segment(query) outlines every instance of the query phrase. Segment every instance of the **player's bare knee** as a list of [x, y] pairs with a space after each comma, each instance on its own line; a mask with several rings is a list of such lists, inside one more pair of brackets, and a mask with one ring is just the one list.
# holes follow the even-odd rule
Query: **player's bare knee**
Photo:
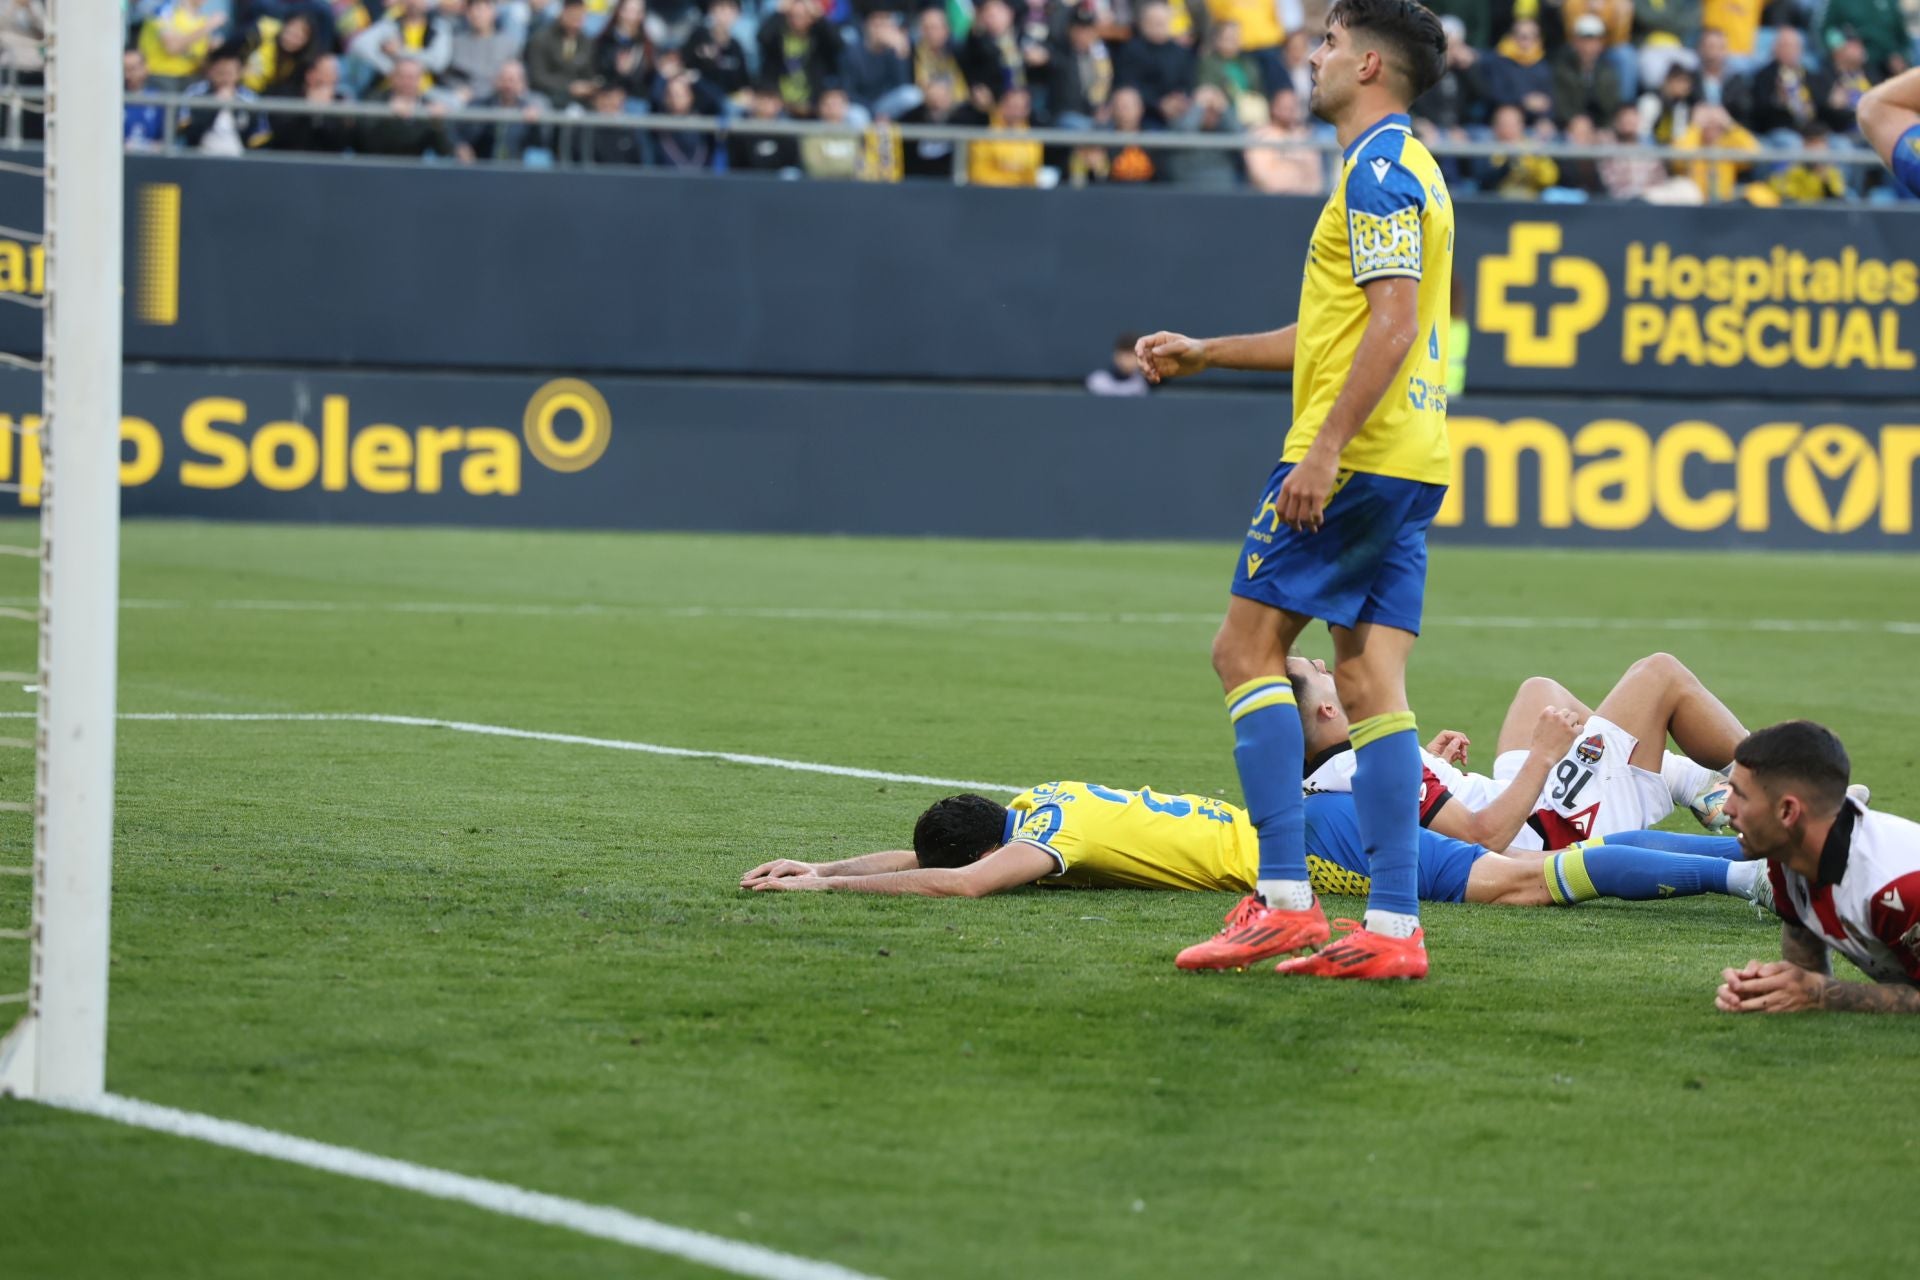
[[1522, 682], [1516, 694], [1515, 701], [1536, 705], [1558, 705], [1571, 697], [1570, 692], [1556, 680], [1545, 676], [1531, 676]]
[[1283, 671], [1287, 652], [1271, 636], [1251, 634], [1229, 623], [1222, 625], [1212, 642], [1212, 665], [1225, 688], [1232, 689], [1250, 679]]
[[1664, 652], [1657, 652], [1637, 661], [1629, 671], [1629, 676], [1640, 678], [1667, 688], [1698, 684], [1698, 680], [1688, 668], [1674, 655]]

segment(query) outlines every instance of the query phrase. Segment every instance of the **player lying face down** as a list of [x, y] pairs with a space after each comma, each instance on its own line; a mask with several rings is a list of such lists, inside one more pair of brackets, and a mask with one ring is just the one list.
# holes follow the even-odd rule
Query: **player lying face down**
[[[1851, 762], [1838, 737], [1822, 725], [1795, 720], [1757, 731], [1736, 752], [1727, 811], [1745, 851], [1768, 869], [1772, 904], [1783, 922], [1780, 960], [1725, 969], [1716, 996], [1717, 1008], [1733, 1013], [1826, 1010], [1920, 1013], [1920, 823], [1868, 810], [1863, 789], [1849, 786]], [[1831, 975], [1830, 951], [1840, 951], [1874, 982], [1840, 982]]]
[[[916, 823], [911, 850], [885, 851], [823, 865], [784, 859], [757, 866], [742, 878], [741, 887], [757, 891], [838, 891], [938, 897], [980, 897], [1029, 884], [1098, 888], [1137, 888], [1250, 892], [1257, 877], [1257, 834], [1245, 811], [1215, 798], [1113, 789], [1098, 784], [1064, 781], [1039, 785], [1004, 804], [973, 793], [950, 797], [931, 806]], [[1525, 850], [1508, 855], [1423, 830], [1420, 835], [1419, 892], [1427, 900], [1529, 905], [1569, 904], [1601, 896], [1644, 899], [1724, 892], [1750, 897], [1758, 877], [1759, 865], [1741, 862], [1737, 840], [1700, 837], [1682, 853], [1658, 847], [1663, 833], [1639, 833], [1549, 855]], [[1306, 797], [1306, 837], [1312, 885], [1317, 893], [1365, 894], [1371, 878], [1350, 795], [1329, 792]]]

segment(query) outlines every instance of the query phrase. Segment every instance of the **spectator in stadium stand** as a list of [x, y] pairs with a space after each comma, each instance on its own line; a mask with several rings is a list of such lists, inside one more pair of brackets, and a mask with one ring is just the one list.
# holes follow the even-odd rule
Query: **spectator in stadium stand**
[[591, 62], [594, 77], [599, 85], [618, 83], [629, 100], [642, 102], [650, 100], [654, 91], [656, 72], [655, 48], [646, 31], [647, 6], [644, 0], [617, 0], [608, 22], [593, 40]]
[[511, 59], [496, 71], [490, 92], [470, 103], [473, 108], [520, 112], [519, 122], [477, 122], [463, 126], [459, 143], [469, 158], [500, 162], [522, 162], [529, 150], [551, 152], [548, 128], [539, 122], [543, 114], [552, 110], [552, 104], [542, 95], [530, 90], [524, 64]]
[[963, 101], [969, 97], [967, 82], [953, 44], [951, 23], [944, 8], [930, 7], [921, 10], [915, 20], [916, 35], [913, 58], [913, 81], [925, 95], [931, 81], [938, 79], [946, 80], [950, 89]]
[[[828, 134], [810, 134], [800, 140], [801, 165], [809, 179], [850, 180], [855, 177], [861, 146], [859, 135], [851, 126], [844, 131]], [[846, 90], [836, 85], [828, 85], [821, 92], [817, 106], [817, 117], [823, 124], [848, 125], [850, 100]]]
[[688, 69], [696, 76], [699, 89], [710, 98], [744, 105], [749, 97], [750, 75], [746, 52], [733, 33], [741, 12], [737, 0], [711, 0], [704, 24], [692, 37], [685, 48]]
[[400, 0], [399, 5], [357, 35], [350, 44], [350, 58], [373, 72], [363, 76], [376, 92], [388, 88], [396, 62], [403, 58], [414, 63], [421, 73], [422, 90], [433, 88], [434, 77], [444, 72], [451, 58], [453, 26], [431, 7], [430, 0]]
[[761, 80], [773, 82], [788, 114], [798, 117], [809, 116], [824, 84], [840, 80], [842, 41], [834, 28], [822, 20], [817, 0], [786, 0], [781, 10], [762, 23], [758, 35]]
[[1668, 68], [1662, 80], [1659, 93], [1642, 103], [1642, 116], [1652, 120], [1650, 132], [1652, 140], [1662, 145], [1674, 145], [1677, 138], [1686, 132], [1699, 101], [1697, 85], [1693, 72], [1685, 66], [1677, 64]]
[[1538, 22], [1528, 19], [1515, 21], [1508, 35], [1499, 42], [1494, 53], [1486, 59], [1486, 84], [1495, 105], [1513, 105], [1523, 112], [1527, 124], [1552, 116], [1554, 107], [1552, 69], [1546, 60]]
[[1551, 158], [1538, 152], [1526, 131], [1526, 119], [1521, 107], [1513, 103], [1504, 103], [1495, 109], [1492, 120], [1493, 142], [1505, 148], [1502, 152], [1482, 159], [1476, 165], [1475, 178], [1481, 191], [1509, 199], [1537, 199], [1541, 192], [1557, 185], [1559, 180], [1558, 164]]
[[155, 16], [141, 26], [138, 47], [146, 62], [150, 89], [165, 93], [180, 92], [196, 81], [206, 63], [214, 42], [227, 26], [228, 18], [225, 12], [206, 13], [207, 0], [173, 0]]
[[[155, 150], [161, 145], [165, 131], [165, 108], [155, 104], [138, 104], [128, 101], [123, 108], [123, 143], [126, 149], [136, 151]], [[136, 49], [123, 53], [123, 89], [129, 97], [147, 91], [147, 76], [145, 59]]]
[[[708, 170], [713, 167], [716, 152], [715, 135], [695, 130], [659, 130], [651, 133], [652, 161], [657, 166], [683, 172]], [[656, 114], [671, 117], [686, 117], [699, 113], [692, 75], [684, 73], [667, 79], [662, 85], [660, 107]]]
[[1912, 61], [1913, 41], [1900, 0], [1828, 0], [1822, 12], [1818, 35], [1825, 48], [1834, 49], [1850, 36], [1862, 40], [1867, 65], [1876, 78], [1883, 78], [1890, 71], [1903, 70]]
[[1235, 20], [1215, 22], [1210, 28], [1207, 51], [1200, 56], [1196, 70], [1196, 86], [1213, 86], [1226, 97], [1237, 119], [1255, 124], [1265, 119], [1267, 112], [1267, 97], [1262, 67], [1242, 48], [1240, 26]]
[[912, 86], [912, 47], [899, 14], [887, 9], [875, 9], [864, 15], [860, 40], [847, 48], [842, 59], [849, 95], [874, 116], [895, 120], [919, 101], [919, 91]]
[[[1759, 143], [1750, 132], [1735, 123], [1724, 107], [1703, 104], [1694, 113], [1691, 123], [1675, 145], [1684, 150], [1715, 149], [1759, 152]], [[1707, 201], [1718, 202], [1739, 197], [1742, 179], [1751, 169], [1750, 163], [1710, 160], [1675, 161], [1675, 174], [1687, 179]]]
[[536, 31], [528, 41], [525, 58], [527, 78], [532, 88], [557, 107], [586, 102], [594, 90], [593, 44], [585, 34], [586, 10], [585, 0], [562, 0], [559, 14], [552, 22]]
[[982, 110], [991, 110], [995, 98], [1010, 86], [1026, 87], [1026, 66], [1018, 36], [1013, 27], [1013, 12], [1006, 0], [981, 0], [970, 32], [959, 51], [959, 61], [975, 106]]
[[[961, 99], [955, 81], [938, 76], [923, 87], [923, 103], [903, 114], [900, 122], [904, 125], [916, 124], [955, 127], [980, 127], [987, 118]], [[942, 140], [921, 139], [906, 142], [903, 160], [904, 177], [952, 181], [958, 149], [954, 142]]]
[[[1845, 199], [1848, 194], [1847, 178], [1838, 166], [1828, 163], [1802, 161], [1782, 166], [1767, 179], [1766, 187], [1780, 203], [1806, 204]], [[1802, 136], [1801, 148], [1811, 152], [1825, 152], [1830, 149], [1831, 133], [1825, 124], [1816, 121], [1808, 126]]]
[[[799, 173], [801, 161], [797, 139], [784, 135], [755, 134], [736, 130], [727, 135], [726, 150], [728, 169], [736, 172]], [[749, 112], [751, 119], [758, 121], [780, 120], [786, 116], [781, 90], [776, 83], [764, 82], [754, 87]]]
[[[1040, 143], [1016, 138], [992, 138], [968, 143], [967, 150], [967, 174], [970, 185], [986, 187], [1032, 187], [1038, 185], [1044, 150]], [[998, 132], [1025, 133], [1031, 125], [1032, 95], [1023, 87], [1009, 87], [1000, 95], [988, 120], [988, 126]]]
[[[1558, 185], [1562, 190], [1577, 191], [1591, 198], [1605, 194], [1605, 188], [1600, 175], [1598, 161], [1591, 158], [1563, 158], [1558, 161], [1560, 171]], [[1609, 140], [1600, 136], [1592, 117], [1583, 113], [1571, 117], [1566, 124], [1563, 141], [1571, 145], [1587, 147], [1600, 145]]]
[[1854, 131], [1859, 99], [1874, 86], [1868, 70], [1869, 51], [1859, 35], [1849, 34], [1832, 46], [1829, 56], [1832, 84], [1820, 118], [1831, 133], [1844, 134]]
[[[1623, 154], [1610, 155], [1599, 162], [1599, 175], [1606, 193], [1615, 200], [1632, 200], [1644, 198], [1651, 192], [1669, 182], [1670, 176], [1664, 164], [1655, 156], [1648, 154]], [[1648, 140], [1643, 128], [1640, 111], [1636, 105], [1624, 105], [1614, 114], [1611, 132], [1612, 141], [1624, 147], [1644, 145]]]
[[287, 97], [300, 96], [308, 67], [325, 52], [315, 41], [313, 19], [306, 12], [296, 11], [284, 20], [263, 17], [254, 29], [254, 44], [243, 77], [243, 83], [258, 95]]
[[456, 148], [445, 121], [445, 106], [424, 100], [425, 71], [417, 60], [404, 56], [393, 62], [385, 100], [389, 110], [382, 116], [357, 119], [353, 133], [353, 149], [360, 154], [421, 157], [431, 154], [445, 157], [456, 156]]
[[[1242, 183], [1239, 150], [1181, 148], [1169, 152], [1166, 158], [1167, 179], [1176, 185], [1195, 189], [1232, 190]], [[1240, 131], [1234, 108], [1227, 95], [1214, 85], [1201, 85], [1195, 89], [1191, 106], [1173, 128], [1180, 133], [1222, 136], [1237, 135]]]
[[1693, 50], [1703, 25], [1702, 0], [1634, 0], [1636, 34], [1639, 44], [1639, 72], [1642, 85], [1662, 83], [1669, 67], [1677, 63], [1691, 67], [1696, 59]]
[[500, 29], [498, 0], [467, 0], [461, 19], [452, 36], [449, 63], [442, 79], [443, 85], [458, 102], [465, 103], [488, 91], [500, 69], [507, 61], [518, 61], [524, 41]]
[[[1325, 190], [1325, 163], [1320, 151], [1304, 146], [1285, 150], [1269, 147], [1249, 147], [1243, 157], [1249, 184], [1258, 191], [1269, 194], [1322, 195]], [[1304, 104], [1290, 86], [1281, 88], [1272, 96], [1268, 122], [1250, 132], [1250, 138], [1259, 141], [1290, 141], [1303, 144], [1311, 142], [1313, 133], [1306, 123]]]
[[1139, 10], [1136, 35], [1120, 48], [1116, 63], [1116, 84], [1139, 91], [1148, 119], [1159, 125], [1178, 118], [1187, 108], [1194, 85], [1194, 62], [1191, 50], [1173, 39], [1171, 11], [1164, 0], [1148, 0]]
[[[1569, 34], [1582, 17], [1591, 16], [1599, 18], [1604, 26], [1604, 60], [1614, 68], [1619, 80], [1623, 99], [1635, 98], [1640, 88], [1637, 52], [1633, 44], [1634, 9], [1632, 0], [1564, 0], [1561, 12], [1563, 31]], [[1738, 0], [1748, 4], [1754, 0]]]
[[1258, 67], [1258, 87], [1245, 90], [1261, 95], [1263, 106], [1268, 95], [1277, 88], [1286, 73], [1282, 50], [1286, 32], [1280, 14], [1280, 0], [1206, 0], [1211, 30], [1216, 33], [1229, 22], [1238, 27], [1240, 51]]
[[1752, 69], [1755, 58], [1758, 32], [1766, 0], [1703, 0], [1701, 37], [1698, 48], [1703, 66], [1703, 85], [1705, 80], [1704, 65], [1707, 58], [1707, 41], [1710, 33], [1718, 32], [1723, 39], [1721, 52], [1724, 61], [1735, 71], [1746, 72]]
[[[630, 125], [626, 127], [602, 127], [566, 126], [563, 136], [566, 144], [566, 158], [573, 163], [594, 167], [637, 167], [645, 164], [645, 146], [639, 129]], [[591, 115], [600, 120], [616, 118], [626, 122], [632, 119], [626, 110], [628, 98], [625, 87], [619, 80], [610, 80], [597, 85], [591, 99]]]
[[1702, 102], [1725, 106], [1737, 122], [1748, 123], [1751, 110], [1751, 83], [1747, 77], [1735, 71], [1730, 61], [1731, 53], [1729, 38], [1718, 28], [1709, 27], [1702, 31], [1697, 74], [1698, 96]]
[[1135, 350], [1140, 335], [1126, 332], [1116, 338], [1112, 349], [1110, 367], [1096, 369], [1087, 375], [1084, 382], [1086, 389], [1094, 395], [1117, 397], [1143, 397], [1149, 394], [1149, 385], [1141, 372]]
[[1583, 15], [1574, 22], [1571, 40], [1552, 59], [1552, 91], [1555, 122], [1563, 126], [1575, 116], [1595, 117], [1609, 119], [1625, 99], [1615, 67], [1604, 59], [1606, 29], [1603, 21], [1595, 15]]
[[1289, 34], [1282, 48], [1283, 68], [1288, 79], [1303, 102], [1310, 102], [1313, 76], [1310, 61], [1316, 38], [1304, 30], [1296, 30]]
[[[1076, 154], [1077, 180], [1133, 184], [1151, 183], [1161, 178], [1160, 159], [1156, 152], [1131, 142], [1116, 148], [1091, 148]], [[1149, 131], [1151, 126], [1145, 117], [1145, 104], [1138, 90], [1128, 87], [1115, 89], [1110, 99], [1108, 126], [1114, 133], [1133, 134]]]
[[1772, 59], [1753, 76], [1750, 124], [1755, 134], [1775, 135], [1786, 144], [1797, 141], [1803, 130], [1831, 108], [1834, 87], [1830, 75], [1806, 64], [1804, 36], [1796, 27], [1781, 27], [1776, 33]]
[[1115, 75], [1111, 53], [1099, 33], [1099, 17], [1091, 5], [1082, 4], [1073, 8], [1063, 37], [1056, 39], [1056, 47], [1048, 67], [1049, 105], [1055, 127], [1092, 130], [1104, 118], [1113, 90]]
[[[1460, 142], [1469, 141], [1468, 128], [1485, 124], [1493, 106], [1485, 84], [1483, 58], [1466, 39], [1467, 27], [1457, 15], [1449, 14], [1441, 19], [1448, 41], [1444, 72], [1434, 86], [1413, 104], [1411, 111], [1417, 134], [1430, 145], [1441, 140]], [[1449, 156], [1439, 158], [1440, 167], [1450, 182], [1462, 180], [1465, 176], [1460, 158]], [[1296, 98], [1303, 104], [1309, 100], [1296, 92]]]
[[[351, 146], [354, 120], [345, 116], [279, 112], [272, 117], [272, 131], [267, 146], [272, 150], [312, 153], [339, 154]], [[314, 104], [329, 104], [347, 101], [339, 89], [339, 59], [326, 54], [308, 65], [300, 95], [303, 102]]]
[[180, 145], [208, 155], [240, 156], [249, 148], [264, 145], [268, 135], [268, 119], [258, 108], [256, 95], [242, 84], [244, 60], [240, 45], [230, 44], [215, 50], [206, 63], [206, 78], [188, 87], [184, 96], [193, 101], [181, 104], [177, 126]]

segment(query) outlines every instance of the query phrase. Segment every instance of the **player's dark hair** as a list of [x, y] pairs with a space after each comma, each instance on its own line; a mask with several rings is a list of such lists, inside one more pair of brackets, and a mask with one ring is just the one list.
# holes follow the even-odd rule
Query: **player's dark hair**
[[912, 845], [921, 866], [951, 868], [967, 866], [1003, 843], [1008, 810], [1006, 806], [977, 794], [967, 793], [937, 801], [922, 814], [915, 824]]
[[1765, 785], [1786, 782], [1803, 784], [1808, 790], [1807, 801], [1825, 811], [1836, 811], [1844, 801], [1850, 777], [1850, 757], [1837, 736], [1827, 727], [1808, 720], [1794, 720], [1773, 725], [1750, 734], [1735, 750], [1734, 760]]
[[1336, 0], [1326, 16], [1328, 24], [1338, 23], [1350, 33], [1367, 32], [1368, 38], [1385, 47], [1388, 62], [1394, 66], [1408, 86], [1408, 103], [1429, 91], [1444, 75], [1447, 38], [1438, 16], [1415, 0]]

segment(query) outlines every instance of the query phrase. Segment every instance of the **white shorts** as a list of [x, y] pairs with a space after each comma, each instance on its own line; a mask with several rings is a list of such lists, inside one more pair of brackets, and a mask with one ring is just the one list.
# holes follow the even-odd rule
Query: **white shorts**
[[[1533, 850], [1561, 848], [1581, 840], [1650, 827], [1672, 813], [1673, 801], [1663, 775], [1633, 766], [1629, 759], [1638, 745], [1637, 737], [1596, 714], [1586, 722], [1572, 747], [1553, 768], [1528, 823], [1522, 827], [1510, 847]], [[1493, 778], [1510, 782], [1518, 773], [1528, 754], [1522, 749], [1501, 754], [1495, 761]]]

